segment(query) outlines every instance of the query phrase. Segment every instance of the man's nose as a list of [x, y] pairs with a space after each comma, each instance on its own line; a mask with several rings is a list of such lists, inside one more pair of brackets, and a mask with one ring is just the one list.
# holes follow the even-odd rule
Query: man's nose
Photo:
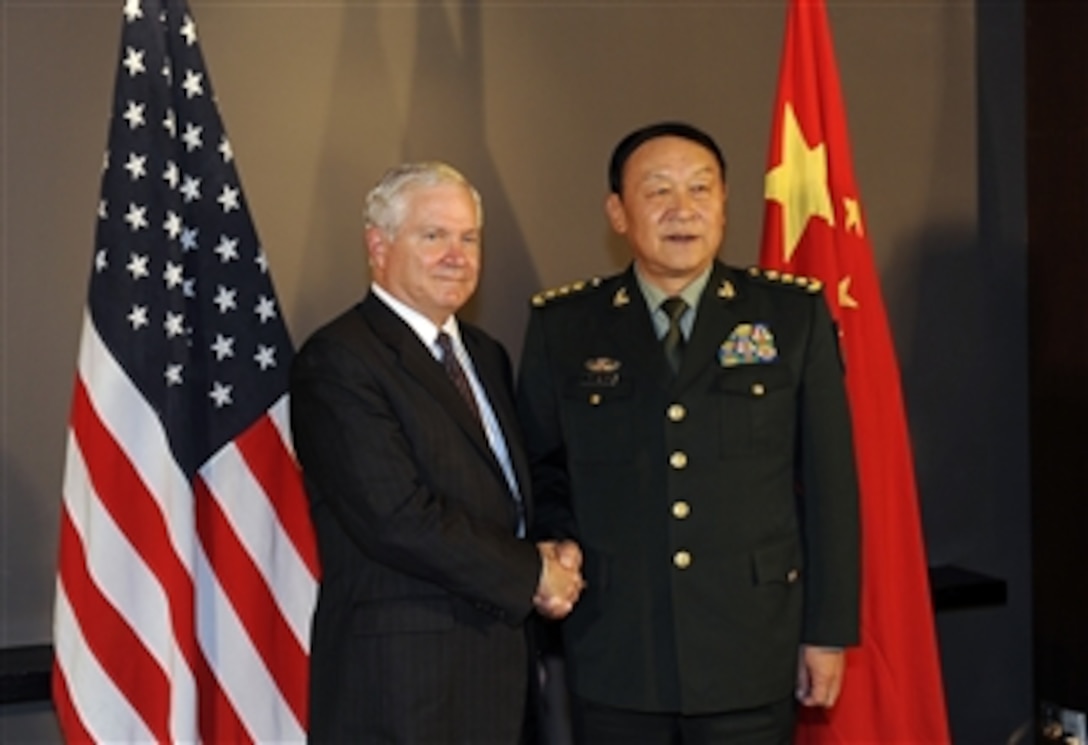
[[683, 190], [677, 190], [674, 195], [670, 207], [674, 216], [684, 219], [694, 216], [696, 213], [694, 196]]
[[685, 191], [678, 189], [671, 194], [666, 212], [667, 218], [671, 220], [689, 220], [696, 214], [694, 197]]
[[443, 257], [443, 261], [450, 264], [458, 265], [462, 265], [468, 262], [469, 258], [469, 249], [464, 240], [452, 235], [447, 241]]

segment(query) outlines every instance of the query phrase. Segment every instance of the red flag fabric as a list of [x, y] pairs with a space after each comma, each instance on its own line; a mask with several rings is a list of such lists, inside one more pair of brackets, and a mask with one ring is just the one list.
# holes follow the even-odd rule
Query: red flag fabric
[[287, 376], [292, 348], [248, 210], [185, 0], [124, 0], [120, 57], [100, 196], [89, 292], [83, 322], [67, 444], [54, 620], [53, 695], [62, 732], [69, 742], [302, 742], [306, 728], [309, 630], [319, 568], [307, 504], [287, 425]]
[[853, 426], [861, 496], [862, 564], [861, 644], [847, 651], [847, 671], [840, 700], [832, 710], [804, 710], [798, 724], [797, 743], [937, 743], [950, 742], [913, 465], [898, 369], [853, 166], [837, 67], [823, 0], [790, 0], [765, 184], [765, 219], [760, 261], [767, 269], [818, 278], [824, 285], [826, 299], [839, 326]]

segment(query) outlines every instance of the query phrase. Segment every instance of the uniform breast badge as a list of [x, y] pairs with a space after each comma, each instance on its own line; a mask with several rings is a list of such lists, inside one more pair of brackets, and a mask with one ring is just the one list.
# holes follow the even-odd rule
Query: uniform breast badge
[[614, 387], [619, 381], [619, 370], [622, 366], [621, 361], [608, 357], [597, 357], [587, 359], [584, 364], [586, 372], [583, 376], [582, 385], [597, 387]]
[[718, 350], [718, 361], [722, 367], [732, 367], [741, 365], [772, 363], [778, 356], [773, 333], [765, 323], [743, 323], [736, 326]]

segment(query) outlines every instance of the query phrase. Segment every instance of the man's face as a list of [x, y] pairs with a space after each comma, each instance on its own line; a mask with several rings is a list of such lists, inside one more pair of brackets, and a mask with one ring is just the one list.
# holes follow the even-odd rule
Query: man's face
[[720, 167], [713, 153], [697, 143], [679, 137], [665, 136], [644, 142], [631, 155], [625, 165], [622, 182], [622, 195], [611, 194], [605, 205], [613, 229], [625, 236], [632, 249], [634, 259], [645, 279], [669, 293], [679, 291], [711, 264], [721, 245], [726, 222], [725, 209], [727, 190]]
[[424, 315], [439, 326], [467, 302], [477, 286], [481, 255], [481, 234], [475, 200], [465, 186], [451, 183], [411, 188], [404, 193], [404, 218], [394, 237], [372, 227], [367, 230], [367, 242], [374, 279], [396, 298]]

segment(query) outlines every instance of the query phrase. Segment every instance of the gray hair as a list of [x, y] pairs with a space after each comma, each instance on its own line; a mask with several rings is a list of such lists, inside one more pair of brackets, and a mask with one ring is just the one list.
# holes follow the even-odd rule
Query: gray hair
[[478, 227], [483, 227], [483, 211], [482, 200], [478, 192], [464, 175], [448, 164], [436, 161], [401, 164], [386, 171], [377, 184], [371, 189], [366, 198], [365, 217], [367, 227], [373, 227], [390, 237], [394, 236], [404, 221], [406, 207], [405, 194], [414, 188], [437, 186], [443, 184], [458, 184], [467, 188], [475, 201]]

